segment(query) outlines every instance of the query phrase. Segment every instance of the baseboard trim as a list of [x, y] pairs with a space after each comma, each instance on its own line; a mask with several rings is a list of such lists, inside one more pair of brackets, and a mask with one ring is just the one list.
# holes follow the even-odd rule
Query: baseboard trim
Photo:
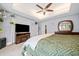
[[13, 44], [13, 42], [7, 42], [6, 46], [7, 44], [7, 46]]

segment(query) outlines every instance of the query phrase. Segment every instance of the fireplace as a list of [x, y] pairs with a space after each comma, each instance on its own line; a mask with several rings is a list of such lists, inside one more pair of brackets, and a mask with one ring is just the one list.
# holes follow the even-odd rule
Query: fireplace
[[30, 30], [29, 25], [20, 24], [16, 24], [16, 39], [15, 43], [17, 44], [25, 41], [29, 38], [30, 38], [30, 35], [29, 28]]

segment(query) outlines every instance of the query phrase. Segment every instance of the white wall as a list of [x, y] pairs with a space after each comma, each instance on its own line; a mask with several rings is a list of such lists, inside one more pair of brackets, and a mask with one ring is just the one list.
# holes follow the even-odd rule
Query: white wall
[[58, 31], [57, 25], [58, 27], [58, 22], [64, 20], [72, 20], [74, 24], [74, 30], [72, 31], [77, 32], [79, 32], [79, 25], [78, 27], [79, 23], [79, 14], [75, 14], [77, 15], [68, 15], [61, 17], [59, 17], [55, 18], [57, 17], [53, 18], [54, 17], [47, 19], [49, 20], [43, 21], [45, 22], [40, 22], [40, 29], [39, 34], [44, 34], [45, 32], [45, 25], [47, 25], [47, 31], [48, 33], [52, 33], [56, 31]]
[[8, 45], [9, 43], [10, 45], [13, 41], [14, 39], [13, 36], [14, 38], [14, 33], [11, 32], [15, 32], [11, 30], [12, 27], [9, 20], [11, 19], [8, 15], [8, 13], [6, 17], [2, 17], [4, 18], [4, 23], [3, 21], [4, 25], [3, 23], [4, 29], [5, 36], [7, 40]]
[[15, 30], [15, 24], [10, 24], [10, 22], [12, 19], [16, 22], [15, 23], [21, 24], [30, 25], [30, 35], [31, 37], [34, 36], [38, 35], [38, 25], [35, 25], [35, 21], [32, 21], [26, 18], [24, 18], [20, 16], [15, 16], [15, 18], [10, 17], [10, 15], [8, 13], [6, 17], [4, 17], [4, 19], [3, 26], [5, 35], [4, 36], [6, 37], [7, 41], [7, 45], [10, 44], [14, 43], [16, 38], [16, 37], [15, 33], [16, 35]]

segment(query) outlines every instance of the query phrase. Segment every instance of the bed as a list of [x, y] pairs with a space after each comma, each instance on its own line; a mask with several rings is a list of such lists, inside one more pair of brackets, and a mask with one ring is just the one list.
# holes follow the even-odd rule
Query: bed
[[50, 33], [52, 34], [48, 34], [40, 35], [36, 36], [29, 39], [24, 43], [22, 53], [23, 56], [79, 56], [79, 35], [66, 35], [58, 34]]

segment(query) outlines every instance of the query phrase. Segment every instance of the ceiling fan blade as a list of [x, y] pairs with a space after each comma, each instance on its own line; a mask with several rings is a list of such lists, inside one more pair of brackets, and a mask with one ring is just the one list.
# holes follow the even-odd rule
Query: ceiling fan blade
[[37, 4], [35, 5], [41, 9], [44, 9], [42, 7]]
[[53, 10], [47, 10], [45, 11], [53, 12]]
[[46, 9], [51, 6], [52, 3], [50, 3], [44, 8]]
[[39, 12], [35, 12], [38, 13], [43, 12], [41, 11], [37, 11]]

